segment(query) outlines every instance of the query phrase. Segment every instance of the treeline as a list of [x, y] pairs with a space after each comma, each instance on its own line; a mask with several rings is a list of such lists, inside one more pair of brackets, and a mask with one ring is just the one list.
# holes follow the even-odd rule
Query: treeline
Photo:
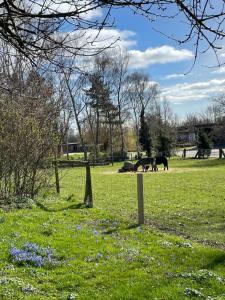
[[19, 55], [11, 57], [10, 49], [6, 46], [2, 50], [0, 57], [0, 85], [1, 89], [0, 102], [0, 199], [25, 198], [33, 198], [42, 189], [50, 184], [51, 175], [50, 162], [60, 156], [61, 144], [69, 142], [71, 129], [73, 127], [83, 148], [85, 159], [93, 158], [98, 159], [104, 153], [110, 157], [125, 157], [128, 150], [134, 150], [139, 156], [143, 150], [148, 154], [171, 150], [175, 140], [175, 117], [166, 101], [161, 101], [159, 86], [146, 74], [139, 72], [130, 72], [128, 68], [129, 64], [129, 57], [120, 50], [108, 50], [101, 54], [88, 59], [74, 57], [69, 59], [64, 58], [55, 65], [47, 64], [41, 57], [35, 64], [31, 64]]
[[[99, 153], [103, 151], [111, 157], [124, 156], [128, 150], [137, 152], [138, 157], [144, 150], [149, 156], [153, 153], [163, 152], [170, 153], [175, 145], [176, 136], [175, 132], [176, 122], [176, 118], [166, 100], [161, 101], [159, 85], [151, 80], [148, 74], [140, 72], [130, 72], [128, 68], [129, 62], [129, 56], [119, 51], [110, 51], [108, 50], [90, 61], [86, 61], [83, 67], [83, 72], [77, 76], [71, 69], [65, 71], [64, 78], [68, 91], [68, 95], [72, 104], [72, 108], [78, 134], [78, 139], [82, 144], [84, 151], [84, 156], [87, 157], [86, 149], [91, 150], [91, 155], [97, 160], [101, 154]], [[71, 135], [64, 142], [72, 141]]]
[[[149, 156], [162, 154], [171, 155], [176, 144], [177, 119], [166, 99], [161, 99], [159, 85], [143, 72], [132, 72], [129, 68], [129, 56], [118, 49], [108, 50], [98, 55], [88, 59], [75, 57], [67, 59], [63, 58], [57, 65], [52, 66], [41, 59], [32, 65], [19, 55], [11, 59], [11, 55], [6, 46], [0, 54], [0, 84], [1, 88], [0, 105], [0, 199], [8, 199], [15, 196], [21, 198], [27, 197], [33, 198], [42, 188], [47, 186], [51, 177], [49, 173], [49, 162], [61, 155], [60, 150], [62, 144], [74, 141], [74, 132], [83, 149], [85, 159], [93, 158], [97, 160], [103, 153], [113, 159], [126, 157], [127, 151], [135, 151], [139, 157], [144, 151]], [[217, 124], [214, 128], [213, 137], [221, 142], [225, 141], [224, 119], [225, 105], [224, 95], [216, 98], [211, 106], [201, 115], [189, 115], [183, 123], [192, 126], [202, 122], [213, 122]]]

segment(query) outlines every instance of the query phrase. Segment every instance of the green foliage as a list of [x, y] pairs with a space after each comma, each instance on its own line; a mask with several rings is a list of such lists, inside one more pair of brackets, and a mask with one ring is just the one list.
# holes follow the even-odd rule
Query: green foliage
[[212, 147], [212, 143], [209, 137], [205, 131], [200, 130], [198, 134], [198, 140], [197, 144], [198, 150], [198, 158], [208, 158], [210, 156]]
[[[128, 159], [127, 152], [123, 151], [115, 151], [117, 152], [113, 152], [113, 161], [115, 162], [122, 161]], [[110, 162], [111, 160], [111, 155], [109, 153], [105, 152], [99, 152], [98, 155], [98, 161], [106, 161]], [[89, 156], [89, 160], [94, 161], [95, 161], [95, 154], [94, 152], [90, 152]]]
[[163, 155], [170, 156], [172, 155], [175, 144], [174, 136], [173, 136], [165, 130], [160, 130], [160, 131], [157, 142], [157, 153], [159, 153]]
[[113, 158], [114, 162], [123, 161], [127, 159], [129, 159], [128, 154], [126, 151], [114, 151], [113, 154]]
[[198, 134], [198, 144], [197, 142], [198, 149], [212, 149], [212, 143], [209, 137], [206, 132], [200, 130]]
[[[84, 153], [74, 153], [68, 156], [69, 160], [84, 160]], [[64, 158], [67, 156], [63, 155], [62, 159], [66, 159]]]
[[[98, 160], [102, 161], [100, 160], [104, 161], [108, 159], [108, 154], [104, 152], [98, 152]], [[96, 160], [96, 157], [94, 152], [90, 152], [88, 158], [89, 160], [94, 161]]]

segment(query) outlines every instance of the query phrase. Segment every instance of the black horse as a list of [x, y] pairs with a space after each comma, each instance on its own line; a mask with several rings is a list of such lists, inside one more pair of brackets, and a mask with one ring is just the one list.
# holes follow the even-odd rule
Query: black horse
[[139, 159], [134, 166], [133, 170], [136, 171], [137, 171], [140, 166], [142, 166], [143, 171], [148, 171], [149, 167], [151, 166], [152, 171], [158, 171], [158, 169], [157, 165], [163, 164], [164, 166], [164, 170], [168, 169], [168, 161], [166, 157], [165, 156], [161, 156], [159, 157], [155, 157], [157, 158], [152, 157], [148, 157]]
[[164, 156], [160, 156], [162, 157], [156, 157], [155, 159], [155, 163], [156, 171], [158, 170], [157, 165], [163, 164], [164, 166], [164, 170], [167, 169], [168, 171], [168, 159]]
[[155, 170], [156, 165], [155, 164], [155, 158], [151, 157], [145, 157], [147, 158], [142, 158], [138, 160], [134, 166], [134, 171], [137, 171], [140, 166], [142, 166], [143, 171], [147, 171], [148, 170], [150, 165], [151, 165], [152, 171]]

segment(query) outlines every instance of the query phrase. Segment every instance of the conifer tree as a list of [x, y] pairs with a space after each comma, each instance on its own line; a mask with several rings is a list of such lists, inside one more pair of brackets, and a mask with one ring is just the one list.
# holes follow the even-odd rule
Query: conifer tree
[[140, 145], [141, 145], [143, 150], [146, 151], [146, 154], [149, 158], [152, 154], [152, 141], [150, 133], [150, 129], [148, 124], [146, 121], [145, 117], [145, 113], [144, 108], [142, 108], [140, 118], [140, 122], [139, 139]]

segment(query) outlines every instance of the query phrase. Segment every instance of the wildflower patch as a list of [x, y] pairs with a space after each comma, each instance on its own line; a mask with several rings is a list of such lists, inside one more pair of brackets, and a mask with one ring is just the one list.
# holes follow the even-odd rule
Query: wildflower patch
[[30, 265], [36, 267], [51, 266], [55, 266], [58, 264], [58, 260], [57, 260], [53, 250], [49, 247], [44, 248], [34, 243], [25, 243], [22, 248], [12, 247], [10, 250], [10, 257], [13, 263], [15, 263], [18, 265]]

